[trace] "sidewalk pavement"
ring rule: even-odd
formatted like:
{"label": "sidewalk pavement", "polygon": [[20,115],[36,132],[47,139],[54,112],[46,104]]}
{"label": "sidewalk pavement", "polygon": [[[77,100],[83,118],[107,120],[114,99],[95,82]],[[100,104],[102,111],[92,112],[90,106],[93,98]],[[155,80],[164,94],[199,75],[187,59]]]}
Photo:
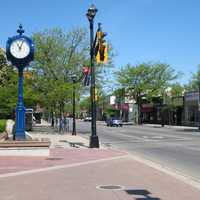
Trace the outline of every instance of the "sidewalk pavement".
{"label": "sidewalk pavement", "polygon": [[[190,126],[185,126],[169,125],[164,125],[164,127],[161,126],[163,125],[159,124],[152,124],[144,123],[140,125],[136,124],[131,121],[127,122],[123,122],[124,127],[125,126],[130,126],[128,125],[133,126],[140,126],[149,127],[160,128],[165,128],[180,129],[196,130],[200,129],[198,127]],[[101,124],[105,124],[105,122],[103,121],[97,121],[97,123]]]}
{"label": "sidewalk pavement", "polygon": [[43,138],[47,138],[51,141],[51,145],[50,147],[51,149],[58,148],[73,148],[71,147],[80,148],[88,148],[89,146],[89,142],[88,140],[84,138],[79,136],[78,134],[75,136],[70,133],[72,132],[67,132],[63,133],[63,132],[60,133],[55,130],[56,129],[51,128],[50,124],[47,122],[43,120],[42,119],[41,124],[36,124],[34,128],[33,126],[33,132],[30,132],[30,134],[33,139],[36,138],[42,139]]}
{"label": "sidewalk pavement", "polygon": [[141,126],[151,127],[158,128],[167,128],[171,129],[169,128],[174,129],[178,129],[193,130],[198,130],[198,127],[185,126],[181,126],[169,125],[164,125],[164,127],[161,126],[161,124],[142,124]]}
{"label": "sidewalk pavement", "polygon": [[[189,179],[167,170],[162,167],[150,162],[134,156],[122,151],[111,149],[97,149],[66,147],[57,147],[55,144],[50,150],[50,157],[8,157],[0,156],[0,199],[3,200],[65,200],[67,199],[72,200],[198,200],[200,197],[200,184]],[[52,133],[42,134],[53,139]],[[57,137],[63,137],[68,134],[63,135],[53,134]],[[82,137],[72,136],[78,139]]]}
{"label": "sidewalk pavement", "polygon": [[161,126],[163,125],[159,124],[151,124],[145,123],[138,125],[139,124],[135,124],[132,122],[123,122],[123,125],[127,125],[140,126],[149,127],[160,128],[166,128],[179,129],[198,130],[198,127],[190,126],[184,126],[168,125],[164,125],[164,127]]}

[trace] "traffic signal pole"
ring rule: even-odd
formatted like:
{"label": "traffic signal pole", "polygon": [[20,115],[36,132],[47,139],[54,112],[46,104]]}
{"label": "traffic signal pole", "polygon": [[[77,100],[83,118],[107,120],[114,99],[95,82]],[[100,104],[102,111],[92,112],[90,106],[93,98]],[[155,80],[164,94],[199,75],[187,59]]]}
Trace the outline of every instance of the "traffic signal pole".
{"label": "traffic signal pole", "polygon": [[94,43],[94,28],[93,26],[94,22],[94,18],[96,14],[97,10],[93,4],[88,10],[87,14],[86,14],[89,21],[90,29],[90,61],[91,79],[90,95],[91,99],[91,114],[92,118],[91,125],[91,132],[89,148],[99,148],[99,139],[96,132],[96,110],[95,91],[95,73],[94,56],[95,52]]}
{"label": "traffic signal pole", "polygon": [[93,18],[90,22],[90,55],[91,73],[91,85],[90,89],[91,103],[91,114],[92,118],[91,125],[92,135],[90,137],[90,148],[99,148],[99,140],[96,131],[96,109],[95,92],[95,73],[94,56],[94,51],[95,49],[93,45],[94,43],[94,33],[93,22]]}
{"label": "traffic signal pole", "polygon": [[88,19],[90,27],[90,61],[91,81],[90,93],[91,101],[91,117],[92,115],[91,127],[92,133],[90,139],[90,148],[99,148],[99,140],[96,131],[96,108],[95,89],[95,70],[94,57],[96,57],[96,60],[98,64],[103,63],[107,63],[107,45],[106,45],[104,40],[103,39],[106,35],[106,33],[102,32],[101,27],[101,23],[98,23],[98,27],[97,31],[95,35],[95,41],[94,38],[94,26],[93,28],[94,22],[94,18],[97,12],[96,6],[92,5],[88,10],[86,15]]}

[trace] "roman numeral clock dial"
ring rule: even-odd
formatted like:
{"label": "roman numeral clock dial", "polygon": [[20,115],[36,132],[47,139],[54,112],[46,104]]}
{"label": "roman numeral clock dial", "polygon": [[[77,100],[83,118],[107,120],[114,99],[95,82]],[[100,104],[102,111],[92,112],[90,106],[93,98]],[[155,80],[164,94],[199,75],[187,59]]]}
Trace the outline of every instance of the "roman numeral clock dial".
{"label": "roman numeral clock dial", "polygon": [[24,35],[22,35],[24,32],[21,25],[20,24],[18,31],[17,29],[17,33],[19,33],[19,35],[14,36],[8,39],[6,46],[6,52],[7,58],[12,64],[18,68],[23,68],[29,65],[30,62],[33,61],[34,57],[34,44],[32,40],[28,37]]}
{"label": "roman numeral clock dial", "polygon": [[20,59],[24,58],[28,56],[30,52],[30,48],[28,44],[25,40],[21,39],[17,40],[16,40],[11,43],[10,49],[10,53],[15,57],[19,59]]}

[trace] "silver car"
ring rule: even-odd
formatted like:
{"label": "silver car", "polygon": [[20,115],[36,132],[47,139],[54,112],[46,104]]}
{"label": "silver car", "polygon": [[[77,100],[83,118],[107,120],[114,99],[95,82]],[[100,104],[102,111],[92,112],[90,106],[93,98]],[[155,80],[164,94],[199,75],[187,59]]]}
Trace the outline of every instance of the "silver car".
{"label": "silver car", "polygon": [[92,117],[88,116],[84,118],[85,123],[87,121],[89,121],[89,123],[92,119]]}
{"label": "silver car", "polygon": [[123,126],[122,121],[122,120],[115,118],[109,118],[106,122],[107,126],[111,126],[112,128],[112,126],[121,127]]}

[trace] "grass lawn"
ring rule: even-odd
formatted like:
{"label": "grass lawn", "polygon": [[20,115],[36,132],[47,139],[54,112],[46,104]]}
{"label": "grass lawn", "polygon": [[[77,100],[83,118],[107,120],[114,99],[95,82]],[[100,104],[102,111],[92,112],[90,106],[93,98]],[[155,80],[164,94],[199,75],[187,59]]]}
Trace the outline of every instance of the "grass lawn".
{"label": "grass lawn", "polygon": [[5,130],[6,124],[6,120],[2,119],[0,119],[0,133],[4,132]]}

